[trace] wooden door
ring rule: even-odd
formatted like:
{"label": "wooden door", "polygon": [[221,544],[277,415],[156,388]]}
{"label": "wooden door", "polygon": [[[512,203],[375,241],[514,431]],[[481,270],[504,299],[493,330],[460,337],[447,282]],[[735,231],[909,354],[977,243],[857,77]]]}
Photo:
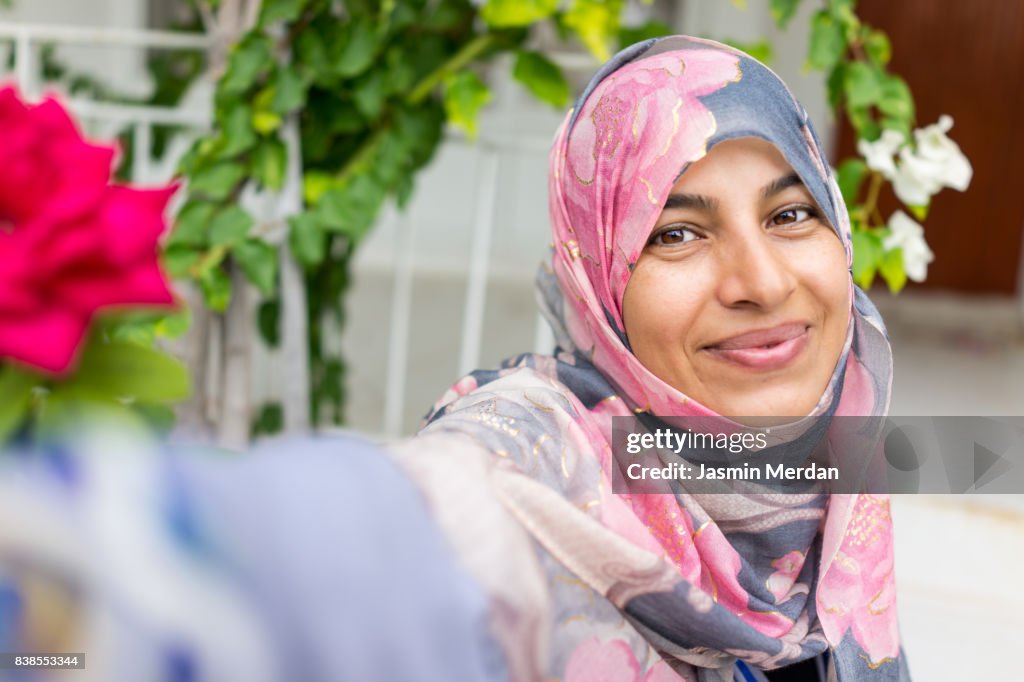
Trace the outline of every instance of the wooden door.
{"label": "wooden door", "polygon": [[[917,103],[917,126],[934,123],[943,112],[952,115],[956,123],[950,134],[969,158],[974,168],[973,182],[964,194],[947,188],[935,197],[925,227],[926,237],[936,255],[923,287],[967,292],[1012,294],[1017,291],[1024,225],[1024,0],[859,0],[857,10],[864,21],[889,33],[893,46],[892,71],[906,78]],[[854,141],[849,126],[840,127],[839,159],[853,153]],[[883,206],[886,216],[897,206],[895,198]]]}

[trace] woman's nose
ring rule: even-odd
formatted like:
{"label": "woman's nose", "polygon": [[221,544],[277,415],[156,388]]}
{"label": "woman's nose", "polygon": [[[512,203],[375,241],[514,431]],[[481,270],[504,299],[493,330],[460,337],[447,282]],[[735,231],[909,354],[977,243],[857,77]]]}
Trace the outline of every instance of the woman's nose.
{"label": "woman's nose", "polygon": [[792,263],[788,259],[784,249],[775,244],[761,231],[750,230],[731,239],[727,247],[720,250],[718,297],[721,303],[728,307],[746,306],[761,308],[766,310],[776,308],[787,300],[796,288],[797,280]]}

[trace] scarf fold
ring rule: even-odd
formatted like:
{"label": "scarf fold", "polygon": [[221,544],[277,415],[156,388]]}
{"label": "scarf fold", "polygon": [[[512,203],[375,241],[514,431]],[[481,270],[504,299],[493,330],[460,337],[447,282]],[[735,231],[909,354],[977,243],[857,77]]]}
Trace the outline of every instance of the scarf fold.
{"label": "scarf fold", "polygon": [[[711,41],[677,36],[647,41],[623,50],[598,72],[560,128],[550,155],[549,194],[553,239],[552,263],[537,275],[538,300],[559,344],[554,357],[528,354],[507,360],[499,370],[475,372],[456,383],[428,416],[425,432],[466,434],[492,459],[486,481],[553,562],[542,562],[552,585],[551,656],[542,674],[571,682],[621,664],[639,680],[733,680],[738,660],[766,670],[827,654],[832,679],[909,680],[897,630],[891,520],[887,496],[829,494],[813,489],[802,495],[695,495],[681,488],[673,495],[615,495],[610,490],[612,417],[642,414],[654,420],[675,417],[720,417],[650,373],[632,353],[625,338],[621,306],[626,283],[678,175],[720,141],[754,135],[775,145],[798,174],[844,245],[848,267],[853,259],[847,211],[805,111],[773,72],[743,53]],[[845,346],[830,383],[809,417],[887,414],[893,359],[880,314],[850,278],[850,323]]]}

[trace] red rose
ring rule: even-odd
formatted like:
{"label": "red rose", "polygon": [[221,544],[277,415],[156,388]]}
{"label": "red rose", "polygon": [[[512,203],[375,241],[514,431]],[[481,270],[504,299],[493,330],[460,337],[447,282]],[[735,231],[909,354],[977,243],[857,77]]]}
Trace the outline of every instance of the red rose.
{"label": "red rose", "polygon": [[52,98],[32,107],[24,105],[12,87],[0,88],[0,358],[10,358],[57,374],[69,370],[95,311],[111,306],[173,304],[172,294],[158,263],[158,240],[166,227],[162,214],[176,187],[142,190],[110,183],[114,148],[86,143],[63,107]]}

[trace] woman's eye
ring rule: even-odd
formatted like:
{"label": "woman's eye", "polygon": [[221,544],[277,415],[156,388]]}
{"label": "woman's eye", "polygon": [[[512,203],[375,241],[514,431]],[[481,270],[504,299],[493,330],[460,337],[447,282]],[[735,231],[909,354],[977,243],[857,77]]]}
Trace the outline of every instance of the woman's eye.
{"label": "woman's eye", "polygon": [[795,207],[782,210],[771,218],[771,224],[777,226],[793,225],[801,223],[815,215],[813,211],[806,208]]}
{"label": "woman's eye", "polygon": [[656,234],[650,239],[649,244],[654,245],[666,246],[686,243],[700,238],[695,232],[689,229],[681,227],[672,227],[661,231]]}

